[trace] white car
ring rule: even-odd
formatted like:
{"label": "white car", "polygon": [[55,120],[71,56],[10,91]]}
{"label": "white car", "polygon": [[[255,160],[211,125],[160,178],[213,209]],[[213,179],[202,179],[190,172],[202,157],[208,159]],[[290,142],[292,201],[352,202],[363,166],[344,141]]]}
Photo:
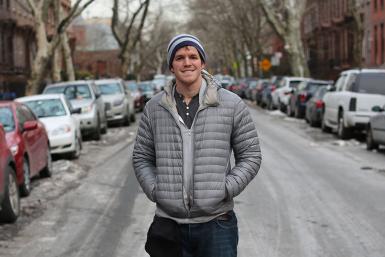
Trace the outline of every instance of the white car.
{"label": "white car", "polygon": [[322,129],[325,131],[335,130],[339,138],[346,139],[350,137],[352,132],[365,130],[370,119],[379,113],[372,110],[374,106],[383,106],[385,102],[385,69],[350,69],[342,72],[335,84],[336,91],[326,93],[323,100],[325,107],[322,123]]}
{"label": "white car", "polygon": [[50,144],[50,148],[51,154],[70,154],[72,158],[79,158],[82,146],[82,138],[79,121],[73,114],[82,112],[80,108],[73,109],[70,103],[63,94],[45,94],[43,95],[37,95],[18,98],[14,100],[23,103],[29,107],[44,125],[47,131]]}
{"label": "white car", "polygon": [[292,89],[297,87],[300,82],[306,81],[310,80],[310,78],[298,77],[285,77],[280,81],[279,88],[274,91],[271,93],[272,97],[272,103],[274,108],[277,108],[283,112],[285,112],[290,98],[290,94],[292,91]]}
{"label": "white car", "polygon": [[121,123],[125,125],[129,125],[131,121],[134,122],[135,120],[135,112],[134,99],[130,91],[126,89],[124,81],[121,79],[103,79],[99,80],[96,80],[95,83],[99,90],[102,96],[102,101],[104,102],[107,120],[109,122],[116,122]]}

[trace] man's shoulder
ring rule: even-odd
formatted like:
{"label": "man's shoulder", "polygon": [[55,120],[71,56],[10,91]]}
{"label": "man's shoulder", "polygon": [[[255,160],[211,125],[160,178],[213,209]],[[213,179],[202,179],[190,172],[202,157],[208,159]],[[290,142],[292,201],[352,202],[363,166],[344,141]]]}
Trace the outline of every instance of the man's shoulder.
{"label": "man's shoulder", "polygon": [[236,104],[243,100],[236,94],[230,91],[223,88],[219,88],[221,89],[218,89],[219,101],[222,102]]}

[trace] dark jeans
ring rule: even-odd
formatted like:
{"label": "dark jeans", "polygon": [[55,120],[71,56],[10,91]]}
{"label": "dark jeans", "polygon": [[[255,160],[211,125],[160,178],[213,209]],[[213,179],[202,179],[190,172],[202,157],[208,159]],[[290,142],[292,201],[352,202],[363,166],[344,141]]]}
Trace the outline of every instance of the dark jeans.
{"label": "dark jeans", "polygon": [[224,220],[220,217],[206,223],[194,224],[184,224],[180,225],[182,236],[182,241],[183,257],[237,257],[238,232],[237,219],[234,212],[230,211],[227,215],[228,219]]}

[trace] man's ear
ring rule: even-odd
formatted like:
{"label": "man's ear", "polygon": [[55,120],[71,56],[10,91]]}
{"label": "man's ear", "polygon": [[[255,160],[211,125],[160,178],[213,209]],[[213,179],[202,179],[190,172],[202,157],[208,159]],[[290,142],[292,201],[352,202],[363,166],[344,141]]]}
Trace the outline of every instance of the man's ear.
{"label": "man's ear", "polygon": [[170,70],[173,74],[174,72],[174,71],[173,67],[170,67]]}
{"label": "man's ear", "polygon": [[203,61],[202,63],[202,69],[206,68],[205,67],[205,63]]}

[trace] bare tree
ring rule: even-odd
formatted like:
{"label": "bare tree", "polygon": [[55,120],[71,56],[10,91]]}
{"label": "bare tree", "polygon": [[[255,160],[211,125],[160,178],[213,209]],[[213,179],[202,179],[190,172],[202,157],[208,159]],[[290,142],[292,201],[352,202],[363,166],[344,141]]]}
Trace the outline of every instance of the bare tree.
{"label": "bare tree", "polygon": [[145,22],[148,11],[150,0],[114,0],[112,22],[111,26],[113,34],[118,43],[120,50],[119,58],[121,59],[121,76],[125,78],[128,74],[131,60],[132,52],[135,50],[138,43],[141,39],[142,30]]}
{"label": "bare tree", "polygon": [[290,64],[293,75],[298,76],[309,76],[309,71],[304,51],[301,35],[301,23],[305,10],[306,4],[306,0],[259,0],[267,19],[278,35],[282,38],[285,43],[285,49],[289,56]]}
{"label": "bare tree", "polygon": [[68,14],[63,16],[58,24],[54,24],[55,28],[52,35],[48,35],[47,28],[52,21],[48,19],[53,16],[55,17],[59,16],[58,8],[54,8],[55,0],[27,0],[30,11],[34,19],[36,35],[36,43],[37,49],[35,58],[32,65],[31,75],[26,88],[26,94],[29,95],[38,93],[40,85],[48,73],[50,63],[54,54],[55,50],[58,46],[60,44],[61,36],[65,31],[74,18],[81,14],[81,12],[91,4],[95,0],[77,0],[72,7]]}
{"label": "bare tree", "polygon": [[352,25],[351,23],[353,38],[353,66],[357,67],[361,67],[362,65],[362,57],[363,53],[362,52],[364,36],[364,23],[362,18],[361,17],[361,4],[364,4],[365,1],[359,0],[348,0],[348,12],[349,14],[352,18]]}

